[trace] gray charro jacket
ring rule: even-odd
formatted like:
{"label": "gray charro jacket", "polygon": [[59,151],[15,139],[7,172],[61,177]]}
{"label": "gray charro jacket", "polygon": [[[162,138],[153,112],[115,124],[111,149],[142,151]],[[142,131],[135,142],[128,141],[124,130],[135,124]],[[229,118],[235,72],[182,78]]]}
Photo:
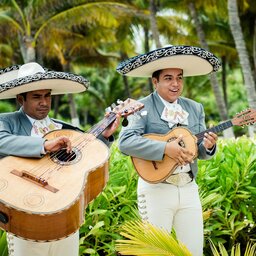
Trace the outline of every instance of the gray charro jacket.
{"label": "gray charro jacket", "polygon": [[[20,110],[15,112],[0,114],[0,158],[10,155],[24,157],[33,157],[38,158],[42,157],[41,152],[45,139],[37,137],[31,137],[30,135],[32,127],[31,123],[25,114],[21,107]],[[62,129],[71,129],[81,131],[79,128],[72,126],[59,120],[55,120],[53,121],[63,124]],[[103,136],[99,136],[99,139],[103,141],[106,145],[110,145],[109,141],[104,138]]]}
{"label": "gray charro jacket", "polygon": [[[129,125],[122,128],[119,138],[119,148],[124,154],[148,160],[156,161],[160,161],[163,159],[165,147],[167,142],[163,141],[152,140],[144,137],[142,135],[150,133],[161,134],[167,134],[170,130],[168,123],[160,118],[164,108],[164,105],[156,92],[155,92],[140,100],[144,105],[144,108],[140,110],[139,115],[128,116]],[[189,114],[187,127],[193,134],[197,134],[206,130],[205,125],[205,116],[202,104],[200,104],[192,100],[183,97],[179,97],[178,102]],[[216,153],[216,147],[209,155],[201,142],[198,146],[198,159],[209,159]],[[191,165],[191,169],[195,177],[198,170],[196,159]]]}

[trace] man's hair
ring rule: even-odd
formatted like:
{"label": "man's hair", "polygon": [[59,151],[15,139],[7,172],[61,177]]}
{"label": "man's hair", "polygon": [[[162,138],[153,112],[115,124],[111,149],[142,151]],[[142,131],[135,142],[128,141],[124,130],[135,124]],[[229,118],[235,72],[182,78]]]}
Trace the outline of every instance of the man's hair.
{"label": "man's hair", "polygon": [[[160,75],[163,70],[163,69],[155,71],[154,71],[152,75],[152,78],[157,78],[155,79],[159,80]],[[182,76],[183,74],[183,69],[182,71]]]}
{"label": "man's hair", "polygon": [[24,98],[24,101],[26,101],[27,92],[26,94],[26,92],[24,93],[18,94]]}
{"label": "man's hair", "polygon": [[158,71],[154,71],[152,75],[152,78],[157,78],[155,79],[159,80],[159,77],[162,71],[163,70],[156,70]]}

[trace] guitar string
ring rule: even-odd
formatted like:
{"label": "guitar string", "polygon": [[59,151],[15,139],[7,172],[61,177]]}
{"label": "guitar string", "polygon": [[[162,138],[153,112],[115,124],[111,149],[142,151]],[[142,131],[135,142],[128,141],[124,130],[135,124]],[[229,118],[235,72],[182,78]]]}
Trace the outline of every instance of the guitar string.
{"label": "guitar string", "polygon": [[[75,146],[76,149],[80,150],[86,146],[87,146],[89,142],[93,141],[97,138],[96,135],[100,135],[103,130],[116,119],[116,114],[113,110],[112,112],[110,112],[108,117],[106,117],[100,122],[92,127],[89,132],[88,135],[90,134],[95,137],[93,137],[87,138],[83,140],[82,140],[76,145]],[[43,175],[51,173],[54,171],[57,171],[62,168],[63,165],[57,165],[55,162],[55,168],[52,168],[44,169],[44,172],[39,175],[34,175],[39,173],[44,166],[43,164],[37,167],[32,168],[34,176],[41,180],[45,180],[43,177]],[[66,158],[62,159],[64,161],[63,162],[72,160],[73,155],[66,154],[64,150],[61,150],[49,155],[45,158],[44,157],[42,162],[45,162],[45,165],[47,165],[50,159],[56,158],[60,158],[66,155]],[[135,112],[140,109],[142,105],[138,103],[137,107],[130,107],[130,111],[129,112],[129,108],[127,108],[121,112],[121,116],[126,116],[130,114]],[[81,138],[82,138],[85,133],[81,133],[81,136],[78,136],[73,142],[73,144]]]}
{"label": "guitar string", "polygon": [[[109,113],[109,116],[104,118],[101,122],[97,124],[92,127],[89,133],[95,136],[96,137],[102,133],[109,125],[115,121],[116,117],[116,113],[112,111],[112,112]],[[129,114],[136,112],[136,110],[139,110],[141,106],[141,104],[137,104],[137,107],[126,107],[126,109],[121,112],[120,111],[121,116],[126,116]],[[66,154],[65,153],[64,151],[60,151],[62,152],[56,157],[61,157]],[[68,158],[71,157],[72,159],[72,156],[67,155],[67,158],[63,161],[67,161],[69,160]],[[86,145],[80,147],[80,149],[87,145],[85,144]],[[91,141],[90,139],[89,141]],[[84,142],[83,140],[82,142]],[[55,157],[54,155],[53,157]],[[129,100],[130,102],[130,99]]]}
{"label": "guitar string", "polygon": [[[52,159],[56,158],[58,159],[64,158],[60,161],[64,162],[70,161],[70,159],[72,159],[70,155],[65,152],[65,150],[59,150],[52,154],[49,154],[45,159],[45,157],[40,161],[42,161],[40,166],[36,166],[30,169],[30,173],[34,176],[41,180],[46,180],[43,175],[50,174],[55,171],[59,171],[64,165],[56,163]],[[90,142],[94,141],[97,138],[92,132],[101,134],[100,133],[106,128],[102,128],[102,126],[106,127],[106,125],[111,123],[115,120],[115,116],[112,116],[112,121],[105,118],[100,122],[94,126],[89,130],[89,133],[81,133],[81,135],[76,137],[72,142],[72,143],[77,150],[80,150],[87,146]],[[53,165],[53,169],[49,164],[49,159],[50,159]],[[83,138],[85,134],[89,135],[89,137],[87,136],[84,140]],[[61,162],[58,160],[56,161],[60,163]],[[57,132],[60,130],[56,130]]]}

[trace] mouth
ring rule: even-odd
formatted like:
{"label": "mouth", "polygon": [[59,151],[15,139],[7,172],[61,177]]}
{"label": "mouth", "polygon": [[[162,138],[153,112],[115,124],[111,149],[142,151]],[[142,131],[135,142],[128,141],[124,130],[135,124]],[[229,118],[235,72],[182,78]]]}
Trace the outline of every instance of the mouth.
{"label": "mouth", "polygon": [[175,93],[179,92],[179,89],[169,89],[170,92]]}
{"label": "mouth", "polygon": [[47,109],[39,109],[38,112],[43,113],[45,113],[49,111],[48,107]]}

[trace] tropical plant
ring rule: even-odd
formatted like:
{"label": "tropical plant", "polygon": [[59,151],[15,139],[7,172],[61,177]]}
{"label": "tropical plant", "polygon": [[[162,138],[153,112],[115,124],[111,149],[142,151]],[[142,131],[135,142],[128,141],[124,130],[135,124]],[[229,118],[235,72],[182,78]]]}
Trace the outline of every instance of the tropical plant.
{"label": "tropical plant", "polygon": [[6,232],[2,230],[0,230],[0,256],[8,256],[8,248],[6,240]]}
{"label": "tropical plant", "polygon": [[[220,244],[218,245],[219,249],[219,252],[218,250],[214,244],[210,241],[211,248],[212,250],[213,256],[228,256],[228,252],[227,251],[223,245],[224,244]],[[250,241],[247,244],[245,253],[242,255],[247,256],[254,256],[256,253],[256,244]],[[237,244],[232,247],[230,256],[241,256],[240,244]]]}
{"label": "tropical plant", "polygon": [[[255,231],[255,225],[256,213],[255,209],[256,201],[256,177],[255,173],[256,167],[256,153],[255,142],[245,137],[229,140],[224,140],[218,143],[218,152],[212,161],[199,161],[199,172],[197,178],[200,190],[205,196],[215,194],[220,195],[219,199],[207,206],[211,213],[209,218],[205,221],[204,226],[206,242],[209,238],[215,245],[221,243],[230,250],[234,245],[239,243],[241,246],[241,251],[244,252],[247,242],[256,238]],[[209,255],[209,244],[205,243],[205,255]]]}
{"label": "tropical plant", "polygon": [[95,256],[112,255],[116,255],[115,248],[115,240],[122,238],[119,232],[119,228],[125,221],[137,218],[137,213],[134,211],[136,203],[136,188],[137,176],[132,166],[131,160],[126,157],[122,157],[120,152],[117,150],[117,146],[114,142],[111,149],[110,168],[110,175],[108,184],[99,196],[92,202],[87,207],[85,215],[85,221],[80,230],[80,255],[91,255]]}
{"label": "tropical plant", "polygon": [[173,256],[193,256],[186,247],[186,246],[177,240],[174,233],[171,234],[165,230],[156,227],[148,222],[141,220],[133,220],[135,221],[126,222],[122,227],[120,234],[127,239],[123,240],[116,240],[116,250],[122,254],[120,255],[147,256],[151,255],[158,256],[162,256],[166,255]]}

